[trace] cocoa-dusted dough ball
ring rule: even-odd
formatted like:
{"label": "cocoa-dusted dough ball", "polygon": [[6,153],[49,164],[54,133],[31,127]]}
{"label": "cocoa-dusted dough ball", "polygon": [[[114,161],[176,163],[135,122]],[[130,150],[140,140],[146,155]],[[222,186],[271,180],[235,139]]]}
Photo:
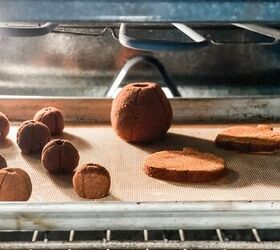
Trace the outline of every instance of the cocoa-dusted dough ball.
{"label": "cocoa-dusted dough ball", "polygon": [[51,135],[57,135],[61,134],[64,128],[64,120],[62,112],[58,109],[54,107],[47,107],[40,110],[35,114],[34,119],[36,121],[42,122],[43,123],[49,128]]}
{"label": "cocoa-dusted dough ball", "polygon": [[118,136],[119,136],[126,141],[133,143],[154,141],[162,138],[169,128],[172,121],[172,111],[171,106],[160,86],[155,83],[143,82],[145,83],[133,83],[125,86],[114,100],[112,105],[111,114],[111,120],[112,126]]}
{"label": "cocoa-dusted dough ball", "polygon": [[5,168],[0,170],[0,201],[26,201],[30,198],[32,191],[32,186],[30,178],[28,174],[23,170],[19,168]]}
{"label": "cocoa-dusted dough ball", "polygon": [[5,139],[9,132],[10,128],[10,124],[8,119],[4,113],[0,112],[0,142],[4,139]]}
{"label": "cocoa-dusted dough ball", "polygon": [[74,147],[70,141],[66,140],[56,139],[58,140],[53,140],[48,143],[44,148],[42,152],[41,160],[44,167],[50,172],[54,174],[69,173],[73,172],[74,169],[78,166],[79,160],[79,155],[78,150]]}
{"label": "cocoa-dusted dough ball", "polygon": [[4,157],[0,154],[0,169],[5,168],[7,167],[7,163]]}
{"label": "cocoa-dusted dough ball", "polygon": [[17,133],[17,143],[22,152],[26,154],[29,154],[41,152],[43,148],[50,140],[50,134],[49,130],[46,125],[40,122],[37,122],[32,120],[28,120],[28,121],[23,122],[20,126]]}
{"label": "cocoa-dusted dough ball", "polygon": [[91,163],[78,167],[73,178],[73,186],[75,191],[80,197],[90,199],[98,199],[104,197],[108,195],[111,183],[111,181],[109,173],[106,169],[98,164],[94,164]]}

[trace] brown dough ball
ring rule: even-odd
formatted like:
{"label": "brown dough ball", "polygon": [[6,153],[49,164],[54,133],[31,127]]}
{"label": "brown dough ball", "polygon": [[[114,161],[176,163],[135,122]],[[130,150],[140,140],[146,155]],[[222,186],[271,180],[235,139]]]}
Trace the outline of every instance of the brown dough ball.
{"label": "brown dough ball", "polygon": [[0,154],[0,169],[5,168],[7,167],[7,163],[4,157]]}
{"label": "brown dough ball", "polygon": [[73,186],[75,191],[80,197],[90,199],[98,199],[104,197],[108,195],[111,183],[111,181],[109,173],[105,168],[97,164],[95,164],[89,163],[78,168],[73,178]]}
{"label": "brown dough ball", "polygon": [[145,142],[154,141],[162,138],[169,128],[172,121],[172,110],[169,102],[161,88],[158,84],[146,82],[144,83],[135,83],[125,86],[114,100],[112,105],[111,114],[111,120],[112,126],[118,136],[119,136],[126,141],[134,143],[139,142]]}
{"label": "brown dough ball", "polygon": [[5,168],[0,170],[0,201],[26,201],[30,198],[32,191],[32,186],[30,178],[28,174],[23,170],[19,168]]}
{"label": "brown dough ball", "polygon": [[34,119],[36,121],[42,122],[43,123],[49,128],[51,135],[56,135],[61,134],[64,128],[64,120],[62,112],[58,109],[54,107],[47,107],[40,110],[35,114]]}
{"label": "brown dough ball", "polygon": [[8,119],[4,113],[0,112],[0,142],[5,139],[9,132],[10,128],[10,124]]}
{"label": "brown dough ball", "polygon": [[48,143],[44,148],[42,152],[42,155],[41,160],[44,167],[50,172],[54,174],[69,173],[73,172],[73,171],[78,165],[80,157],[79,156],[78,150],[74,147],[70,141],[58,139],[57,140],[53,140]]}
{"label": "brown dough ball", "polygon": [[50,135],[49,130],[46,125],[40,122],[37,122],[32,120],[28,120],[28,121],[23,122],[20,126],[17,133],[17,143],[23,153],[28,154],[36,153],[41,152],[43,148],[50,140]]}

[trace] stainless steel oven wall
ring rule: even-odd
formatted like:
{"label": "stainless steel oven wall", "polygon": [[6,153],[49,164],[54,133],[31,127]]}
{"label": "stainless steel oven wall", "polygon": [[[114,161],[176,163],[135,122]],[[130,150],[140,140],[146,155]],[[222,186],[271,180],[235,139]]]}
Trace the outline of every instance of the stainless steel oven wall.
{"label": "stainless steel oven wall", "polygon": [[[114,38],[109,30],[101,36],[104,27],[111,26],[118,33],[118,24],[103,24],[96,25],[88,24],[71,25],[74,31],[80,32],[82,26],[90,35],[77,35],[54,33],[39,37],[2,37],[0,41],[0,94],[5,95],[32,95],[55,96],[87,96],[102,97],[111,84],[115,76],[129,58],[139,55],[151,55],[158,59],[165,67],[172,79],[178,87],[184,97],[200,97],[252,95],[275,95],[280,93],[280,83],[279,79],[280,73],[280,46],[271,39],[257,34],[227,25],[197,25],[192,27],[202,35],[210,34],[212,39],[221,44],[211,44],[205,48],[196,50],[161,52],[143,52],[125,48]],[[183,34],[167,25],[131,25],[129,35],[137,37],[154,38],[169,40],[186,40]],[[146,80],[163,82],[157,72],[144,65],[138,65],[129,74],[125,82]],[[69,24],[58,26],[64,28],[69,28]]]}

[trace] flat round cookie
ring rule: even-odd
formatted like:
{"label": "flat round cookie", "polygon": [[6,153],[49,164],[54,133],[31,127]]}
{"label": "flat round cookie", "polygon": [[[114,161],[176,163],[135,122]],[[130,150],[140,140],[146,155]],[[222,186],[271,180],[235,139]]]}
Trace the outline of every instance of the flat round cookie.
{"label": "flat round cookie", "polygon": [[197,151],[191,148],[184,148],[184,151],[162,151],[154,153],[150,155],[145,159],[144,164],[144,171],[148,176],[160,179],[168,180],[178,182],[206,182],[215,180],[223,176],[225,169],[225,163],[223,159],[215,155],[209,153],[205,153]]}
{"label": "flat round cookie", "polygon": [[273,127],[266,125],[259,125],[257,126],[236,126],[230,127],[218,134],[215,140],[215,143],[218,147],[234,151],[252,153],[274,153],[280,150],[280,133],[273,131]]}

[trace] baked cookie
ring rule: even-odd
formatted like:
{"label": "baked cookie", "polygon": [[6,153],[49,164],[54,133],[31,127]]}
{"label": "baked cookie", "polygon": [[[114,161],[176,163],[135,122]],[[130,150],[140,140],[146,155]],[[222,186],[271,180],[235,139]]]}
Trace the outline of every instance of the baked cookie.
{"label": "baked cookie", "polygon": [[26,201],[30,198],[32,191],[32,186],[30,178],[28,174],[23,170],[19,168],[5,168],[0,170],[0,201]]}
{"label": "baked cookie", "polygon": [[64,128],[64,120],[62,112],[58,109],[54,107],[47,107],[40,110],[35,114],[34,119],[36,121],[42,122],[44,124],[49,128],[51,136],[52,135],[57,135],[61,134]]}
{"label": "baked cookie", "polygon": [[41,160],[44,167],[51,173],[56,174],[71,173],[78,166],[79,160],[80,159],[78,151],[71,142],[67,140],[58,139],[50,141],[43,149],[42,152]]}
{"label": "baked cookie", "polygon": [[5,139],[9,132],[10,128],[10,123],[8,119],[4,113],[0,112],[0,142]]}
{"label": "baked cookie", "polygon": [[205,153],[197,151],[191,148],[184,148],[184,151],[162,151],[154,153],[150,155],[145,159],[144,164],[144,171],[148,176],[160,179],[168,180],[176,182],[206,182],[215,180],[223,176],[225,169],[225,163],[223,159],[215,155],[209,153]]}
{"label": "baked cookie", "polygon": [[98,164],[97,164],[90,163],[85,165],[78,167],[73,178],[73,186],[75,191],[80,197],[88,199],[97,199],[102,198],[108,195],[111,183],[111,181],[109,173],[106,168]]}
{"label": "baked cookie", "polygon": [[7,167],[7,163],[4,157],[0,154],[0,169],[5,168]]}
{"label": "baked cookie", "polygon": [[50,136],[49,129],[43,123],[34,121],[33,120],[30,120],[23,122],[20,126],[17,133],[17,143],[22,152],[26,154],[38,153],[42,151],[43,147],[50,141]]}
{"label": "baked cookie", "polygon": [[276,152],[280,150],[280,132],[275,132],[271,126],[265,125],[259,125],[257,126],[236,126],[230,127],[218,134],[215,140],[215,143],[218,147],[226,149],[240,152],[257,153],[272,153]]}

